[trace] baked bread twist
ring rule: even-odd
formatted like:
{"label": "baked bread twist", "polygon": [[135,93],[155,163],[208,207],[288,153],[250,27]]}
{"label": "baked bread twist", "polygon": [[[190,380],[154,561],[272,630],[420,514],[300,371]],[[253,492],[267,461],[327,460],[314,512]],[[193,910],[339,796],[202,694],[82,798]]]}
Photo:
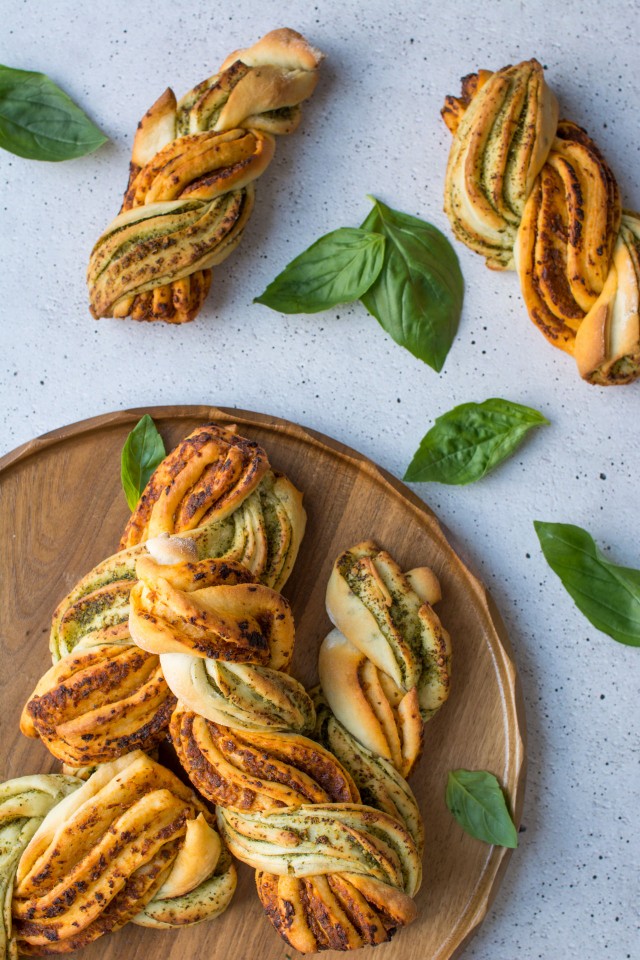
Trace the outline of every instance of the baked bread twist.
{"label": "baked bread twist", "polygon": [[175,776],[138,750],[100,767],[85,783],[51,809],[25,848],[16,872],[12,905],[13,929],[20,955],[45,955],[69,952],[123,926],[128,921],[159,927],[177,926],[214,918],[227,907],[236,886],[236,873],[206,807]]}
{"label": "baked bread twist", "polygon": [[5,960],[18,960],[18,948],[12,929],[12,900],[15,877],[22,854],[50,810],[65,797],[81,786],[81,780],[59,774],[39,774],[14,779],[0,784],[0,956]]}
{"label": "baked bread twist", "polygon": [[517,269],[528,314],[550,343],[574,356],[583,379],[601,385],[629,383],[640,375],[640,269],[638,265],[638,217],[628,213],[621,227],[621,206],[616,179],[600,151],[584,130],[568,120],[558,121],[557,101],[545,80],[542,66],[534,59],[493,72],[482,70],[463,79],[461,97],[447,97],[441,114],[454,137],[445,178],[445,209],[457,238],[487,258],[487,265],[495,269]]}
{"label": "baked bread twist", "polygon": [[[165,566],[144,560],[138,562],[139,583],[133,592],[129,625],[132,637],[147,649],[159,652],[164,675],[180,699],[171,721],[171,734],[178,756],[192,782],[203,795],[217,804],[220,829],[234,854],[257,869],[258,893],[272,922],[289,944],[304,952],[331,947],[342,950],[386,940],[397,926],[407,923],[415,916],[414,894],[420,882],[420,856],[413,835],[400,818],[362,804],[353,779],[329,751],[303,734],[313,726],[313,705],[298,683],[282,673],[284,688],[275,682],[276,673],[287,669],[293,649],[293,625],[282,606],[279,614],[291,628],[291,643],[286,645],[264,627],[257,631],[251,622],[261,601],[257,593],[252,605],[244,605],[245,624],[226,624],[227,643],[220,645],[220,610],[241,612],[242,608],[227,603],[225,584],[199,587],[200,564],[193,565],[192,585],[185,582],[183,565]],[[229,711],[226,724],[219,723],[221,692],[212,681],[213,670],[193,669],[198,662],[208,664],[214,655],[233,656],[230,644],[237,644],[239,662],[250,649],[243,636],[247,628],[253,633],[254,662],[245,661],[241,684],[235,687],[233,710],[242,707],[239,725]],[[175,659],[181,684],[173,686]],[[252,722],[252,704],[260,704]],[[244,594],[250,585],[240,584]]]}
{"label": "baked bread twist", "polygon": [[134,141],[129,182],[121,211],[98,240],[92,252],[88,270],[91,312],[95,318],[110,316],[181,323],[193,320],[204,302],[211,283],[211,267],[224,261],[238,244],[254,205],[254,181],[266,170],[275,150],[275,136],[293,132],[300,121],[301,105],[313,92],[322,55],[291,29],[274,30],[249,49],[236,51],[224,62],[219,73],[199,84],[178,102],[169,88],[141,119]]}
{"label": "baked bread twist", "polygon": [[441,597],[438,581],[428,568],[418,568],[405,574],[389,554],[368,540],[348,550],[337,559],[328,583],[326,600],[328,614],[336,628],[324,640],[319,653],[319,676],[324,695],[334,715],[373,754],[386,759],[404,776],[408,776],[420,755],[423,741],[423,723],[436,712],[448,696],[451,653],[449,636],[431,606]]}
{"label": "baked bread twist", "polygon": [[[301,495],[286,477],[273,474],[263,447],[236,434],[235,429],[208,424],[195,430],[166,457],[153,474],[124,532],[121,551],[100,564],[82,579],[58,607],[54,615],[50,643],[55,665],[42,677],[22,712],[21,729],[28,736],[41,738],[54,756],[73,767],[102,763],[135,749],[150,750],[164,737],[176,701],[164,677],[157,654],[148,653],[132,644],[128,628],[129,605],[137,559],[150,560],[149,549],[166,561],[178,542],[178,556],[201,557],[215,570],[225,563],[246,581],[256,575],[263,583],[281,585],[288,579],[304,532],[305,518]],[[220,699],[227,710],[227,689],[240,681],[231,679],[232,665],[219,679],[226,693]],[[181,538],[168,539],[177,532]]]}

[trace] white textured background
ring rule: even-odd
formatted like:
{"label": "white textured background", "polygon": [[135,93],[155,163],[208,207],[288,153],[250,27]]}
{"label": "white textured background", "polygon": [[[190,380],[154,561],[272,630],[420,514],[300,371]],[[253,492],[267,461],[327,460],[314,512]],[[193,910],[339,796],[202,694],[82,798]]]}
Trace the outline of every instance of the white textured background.
{"label": "white textured background", "polygon": [[[466,281],[466,303],[459,334],[440,377],[393,343],[359,305],[309,317],[283,317],[250,302],[285,263],[323,232],[364,219],[370,192],[447,230],[441,199],[449,136],[438,115],[444,94],[458,92],[458,77],[480,66],[494,68],[535,55],[544,63],[565,114],[588,128],[614,167],[626,206],[640,208],[640,69],[638,63],[638,5],[632,0],[489,1],[409,0],[394,5],[376,0],[186,2],[123,0],[87,4],[73,0],[1,0],[0,62],[45,71],[87,110],[112,140],[98,154],[67,163],[48,165],[0,154],[2,222],[0,257],[0,453],[54,427],[119,407],[204,402],[272,413],[311,426],[350,444],[400,476],[435,416],[459,403],[498,395],[535,406],[553,421],[494,475],[471,487],[416,486],[449,527],[498,602],[512,636],[526,696],[529,734],[529,778],[520,849],[514,856],[494,909],[465,955],[480,960],[640,958],[637,906],[639,764],[637,711],[639,653],[599,634],[582,618],[542,559],[531,521],[535,518],[581,524],[618,562],[640,566],[638,502],[640,386],[600,389],[582,384],[570,359],[549,347],[525,316],[515,276],[489,273],[480,258],[457,246]],[[119,207],[136,122],[168,83],[180,95],[214,70],[230,51],[283,24],[299,29],[329,55],[298,135],[280,140],[276,159],[258,185],[256,210],[238,252],[217,270],[207,305],[195,323],[182,328],[89,318],[83,277],[90,246]]]}

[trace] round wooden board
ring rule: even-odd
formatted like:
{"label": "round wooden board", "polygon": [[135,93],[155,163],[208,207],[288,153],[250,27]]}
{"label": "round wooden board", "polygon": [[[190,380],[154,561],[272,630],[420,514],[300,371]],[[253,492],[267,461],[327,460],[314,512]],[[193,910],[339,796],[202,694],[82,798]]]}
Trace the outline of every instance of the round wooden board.
{"label": "round wooden board", "polygon": [[[436,609],[453,640],[453,686],[449,701],[426,728],[424,755],[411,779],[426,824],[425,879],[417,899],[419,919],[374,953],[377,960],[446,960],[458,956],[484,916],[496,892],[510,854],[467,837],[445,807],[444,794],[448,771],[459,767],[494,771],[507,791],[518,824],[524,793],[524,707],[509,642],[499,616],[484,588],[456,555],[431,511],[401,483],[357,453],[313,431],[265,415],[201,406],[183,406],[124,411],[83,421],[30,442],[0,460],[0,547],[3,563],[0,595],[2,654],[2,779],[58,768],[41,743],[23,738],[17,726],[22,705],[49,663],[48,640],[50,617],[57,603],[87,570],[115,550],[129,513],[120,486],[120,450],[129,431],[145,412],[154,418],[168,450],[195,427],[209,420],[238,423],[240,432],[264,444],[273,467],[286,473],[304,493],[309,522],[297,564],[284,592],[292,603],[298,635],[292,673],[307,685],[315,682],[318,645],[330,626],[324,607],[324,592],[331,565],[340,551],[368,537],[389,550],[405,569],[424,563],[432,567],[442,582],[443,599]],[[283,960],[294,955],[264,917],[254,889],[252,871],[241,865],[238,890],[230,908],[218,920],[178,932],[154,932],[130,925],[116,935],[96,942],[82,953],[90,960],[143,957],[147,960],[247,960]],[[343,955],[327,951],[327,959]]]}

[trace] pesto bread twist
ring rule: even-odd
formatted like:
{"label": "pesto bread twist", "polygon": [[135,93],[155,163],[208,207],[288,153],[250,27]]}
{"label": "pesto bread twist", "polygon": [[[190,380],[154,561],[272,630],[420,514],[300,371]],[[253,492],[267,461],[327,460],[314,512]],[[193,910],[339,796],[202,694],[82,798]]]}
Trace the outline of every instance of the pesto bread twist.
{"label": "pesto bread twist", "polygon": [[[257,869],[258,891],[268,916],[286,941],[304,953],[330,946],[346,949],[387,940],[394,929],[416,916],[412,897],[420,883],[420,854],[413,835],[401,818],[363,804],[352,777],[330,751],[307,735],[314,730],[314,706],[302,687],[286,674],[293,651],[293,622],[285,601],[264,593],[257,584],[215,582],[216,573],[200,564],[159,564],[142,557],[137,566],[138,585],[133,590],[129,626],[132,637],[146,649],[159,652],[165,678],[179,699],[169,730],[180,761],[196,789],[217,805],[218,825],[233,854]],[[241,666],[242,673],[221,674],[227,685],[219,684],[220,667]],[[231,691],[227,708],[224,704],[227,690]]]}
{"label": "pesto bread twist", "polygon": [[517,269],[528,315],[550,343],[575,357],[580,375],[589,382],[603,386],[628,383],[640,376],[640,300],[638,296],[637,219],[632,213],[621,220],[621,204],[616,179],[604,157],[587,133],[569,120],[558,121],[558,104],[544,77],[543,69],[535,59],[493,72],[482,70],[463,79],[461,97],[447,97],[442,115],[453,136],[445,183],[445,209],[457,238],[487,258],[487,265],[495,269]]}
{"label": "pesto bread twist", "polygon": [[327,587],[326,601],[328,614],[336,628],[322,642],[319,657],[319,673],[322,690],[333,714],[356,739],[375,755],[386,759],[405,777],[409,775],[422,751],[424,722],[431,718],[449,696],[451,653],[450,640],[432,606],[441,597],[437,577],[427,568],[417,568],[405,574],[391,556],[369,540],[341,553],[334,565]]}
{"label": "pesto bread twist", "polygon": [[49,811],[63,799],[81,786],[81,780],[59,774],[38,774],[17,778],[0,784],[0,909],[0,960],[18,960],[18,945],[12,929],[12,902],[15,877],[23,853]]}
{"label": "pesto bread twist", "polygon": [[235,890],[236,873],[207,808],[174,775],[138,750],[101,766],[81,785],[49,811],[24,850],[15,875],[12,905],[13,929],[20,955],[46,955],[70,952],[122,927],[128,921],[159,927],[178,926],[214,918],[226,908]]}
{"label": "pesto bread twist", "polygon": [[313,94],[322,55],[294,30],[280,29],[268,34],[252,47],[230,54],[218,73],[198,84],[178,102],[169,88],[143,117],[136,132],[130,168],[130,178],[121,211],[97,241],[90,258],[88,273],[91,311],[94,317],[131,317],[136,320],[183,323],[194,319],[204,302],[211,283],[211,268],[226,259],[239,242],[254,205],[254,181],[263,173],[274,155],[275,136],[293,133],[301,119],[301,103]]}
{"label": "pesto bread twist", "polygon": [[[40,737],[54,756],[72,767],[103,763],[133,749],[151,750],[165,735],[176,699],[165,679],[157,653],[144,651],[132,642],[128,627],[131,590],[136,582],[136,561],[152,561],[151,554],[170,562],[173,550],[195,562],[199,557],[213,569],[235,570],[241,580],[280,585],[288,578],[304,532],[305,518],[301,495],[285,476],[273,474],[263,447],[238,435],[234,429],[207,423],[190,434],[162,462],[152,476],[124,532],[121,551],[98,565],[78,583],[54,613],[50,643],[54,665],[40,680],[23,711],[20,728],[27,736]],[[240,681],[230,677],[235,663],[220,680],[226,690]]]}

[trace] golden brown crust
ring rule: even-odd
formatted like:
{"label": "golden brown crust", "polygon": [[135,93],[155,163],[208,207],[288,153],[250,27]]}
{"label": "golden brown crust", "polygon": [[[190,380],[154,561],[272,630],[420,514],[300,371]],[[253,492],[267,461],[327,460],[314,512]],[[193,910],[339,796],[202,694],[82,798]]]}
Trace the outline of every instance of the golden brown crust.
{"label": "golden brown crust", "polygon": [[517,238],[515,254],[524,299],[531,318],[549,341],[569,353],[573,353],[576,335],[586,314],[595,303],[603,288],[610,268],[613,247],[620,224],[620,201],[615,178],[595,144],[582,129],[567,121],[561,121],[553,148],[525,207]]}
{"label": "golden brown crust", "polygon": [[223,518],[235,510],[257,486],[269,468],[267,454],[259,444],[236,434],[235,427],[223,427],[210,423],[198,428],[177,445],[158,467],[149,481],[128,523],[120,543],[120,549],[124,549],[164,533],[174,534],[193,529],[204,523]]}
{"label": "golden brown crust", "polygon": [[24,708],[20,726],[24,735],[41,738],[55,758],[71,766],[103,763],[135,749],[149,751],[165,736],[175,700],[162,674],[158,657],[147,653],[129,643],[103,643],[88,649],[78,649],[61,660],[44,674]]}
{"label": "golden brown crust", "polygon": [[358,792],[350,777],[334,757],[316,743],[298,734],[244,732],[205,720],[179,703],[171,718],[171,738],[181,763],[193,784],[211,802],[241,811],[262,811],[304,803],[345,802],[358,799]]}
{"label": "golden brown crust", "polygon": [[406,894],[378,881],[362,882],[365,878],[350,874],[333,874],[326,876],[300,878],[279,876],[259,870],[256,874],[256,883],[259,897],[268,917],[283,939],[301,953],[311,953],[328,949],[346,951],[389,941],[398,928],[413,921],[416,914],[415,904]]}
{"label": "golden brown crust", "polygon": [[494,72],[481,69],[476,73],[469,74],[461,78],[461,93],[459,98],[449,94],[445,98],[445,103],[441,111],[441,115],[451,134],[455,134],[462,119],[472,100],[492,76]]}
{"label": "golden brown crust", "polygon": [[239,60],[250,66],[260,66],[266,64],[274,64],[287,70],[298,69],[315,72],[325,55],[309,44],[302,34],[289,28],[279,28],[268,33],[251,47],[235,51],[227,57],[221,66],[220,70],[225,71]]}
{"label": "golden brown crust", "polygon": [[263,664],[277,670],[287,667],[292,655],[294,640],[294,626],[290,606],[282,595],[256,582],[254,577],[240,564],[211,559],[170,565],[159,564],[149,556],[142,556],[135,565],[138,581],[132,588],[130,599],[129,629],[134,642],[152,654],[180,653],[238,663]]}
{"label": "golden brown crust", "polygon": [[589,382],[601,386],[631,383],[640,376],[640,215],[629,212],[624,214],[614,251],[613,262],[600,296],[582,322],[575,341],[575,357],[581,376]]}

